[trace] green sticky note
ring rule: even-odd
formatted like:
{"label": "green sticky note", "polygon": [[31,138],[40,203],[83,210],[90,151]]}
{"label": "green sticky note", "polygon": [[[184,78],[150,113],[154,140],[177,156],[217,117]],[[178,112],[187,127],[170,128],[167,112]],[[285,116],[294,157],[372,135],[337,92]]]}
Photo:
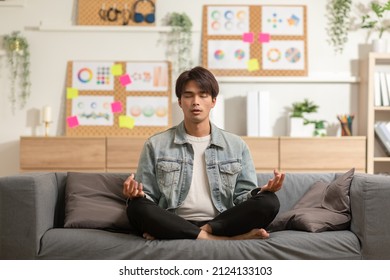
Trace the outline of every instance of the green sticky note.
{"label": "green sticky note", "polygon": [[252,59],[251,59],[247,62],[248,70],[248,71],[252,72],[250,71],[255,71],[260,69],[258,59],[254,58]]}
{"label": "green sticky note", "polygon": [[123,116],[119,116],[119,127],[122,128],[127,128],[132,129],[134,127],[135,123],[135,122],[134,118],[130,117],[131,116],[121,115]]}
{"label": "green sticky note", "polygon": [[78,89],[74,88],[67,88],[67,99],[73,99],[78,97]]}
{"label": "green sticky note", "polygon": [[122,69],[122,65],[120,64],[116,64],[112,66],[111,69],[111,73],[115,76],[117,76],[122,75],[123,71]]}

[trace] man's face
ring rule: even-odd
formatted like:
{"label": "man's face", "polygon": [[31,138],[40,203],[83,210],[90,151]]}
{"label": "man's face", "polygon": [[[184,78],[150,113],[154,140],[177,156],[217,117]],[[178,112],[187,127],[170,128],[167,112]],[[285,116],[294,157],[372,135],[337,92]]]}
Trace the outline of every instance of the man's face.
{"label": "man's face", "polygon": [[209,122],[209,114],[211,109],[215,106],[216,102],[216,98],[212,98],[211,93],[202,91],[198,85],[195,81],[189,81],[186,85],[184,91],[181,96],[179,100],[179,104],[183,111],[185,120],[190,121],[194,123],[200,123],[204,121]]}

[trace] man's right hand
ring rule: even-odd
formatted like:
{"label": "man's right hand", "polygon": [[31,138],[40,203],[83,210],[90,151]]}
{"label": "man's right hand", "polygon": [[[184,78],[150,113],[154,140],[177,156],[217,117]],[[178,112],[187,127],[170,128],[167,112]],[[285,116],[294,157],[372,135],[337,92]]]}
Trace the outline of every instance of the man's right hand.
{"label": "man's right hand", "polygon": [[130,199],[131,199],[139,197],[145,197],[145,193],[143,191],[143,187],[142,183],[138,183],[135,179],[134,181],[134,174],[131,174],[125,181],[123,185],[123,194]]}

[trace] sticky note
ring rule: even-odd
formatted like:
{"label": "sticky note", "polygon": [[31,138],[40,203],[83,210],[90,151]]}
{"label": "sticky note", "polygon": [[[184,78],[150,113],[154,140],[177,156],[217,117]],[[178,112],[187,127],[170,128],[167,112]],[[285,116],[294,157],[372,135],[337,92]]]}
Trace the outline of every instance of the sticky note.
{"label": "sticky note", "polygon": [[119,81],[120,79],[120,83],[124,86],[125,86],[132,83],[130,76],[127,74],[120,76]]}
{"label": "sticky note", "polygon": [[270,34],[268,33],[260,33],[259,36],[259,42],[262,43],[268,43],[270,40]]}
{"label": "sticky note", "polygon": [[134,127],[135,123],[135,122],[134,118],[124,115],[120,116],[119,117],[119,127],[123,128],[127,128],[132,129]]}
{"label": "sticky note", "polygon": [[71,99],[79,97],[78,96],[78,89],[74,88],[67,88],[67,99]]}
{"label": "sticky note", "polygon": [[111,103],[111,108],[113,113],[117,113],[122,112],[122,103],[119,101]]}
{"label": "sticky note", "polygon": [[254,39],[254,34],[251,32],[247,32],[249,33],[243,33],[243,37],[242,38],[243,42],[252,43],[253,43]]}
{"label": "sticky note", "polygon": [[79,122],[77,116],[71,116],[67,118],[67,123],[70,128],[76,127],[79,126]]}
{"label": "sticky note", "polygon": [[111,71],[112,75],[117,76],[122,75],[123,71],[122,69],[122,65],[120,64],[116,64],[111,67]]}
{"label": "sticky note", "polygon": [[255,71],[260,69],[258,59],[254,58],[255,59],[251,59],[247,62],[248,70],[248,71],[252,72],[250,71]]}

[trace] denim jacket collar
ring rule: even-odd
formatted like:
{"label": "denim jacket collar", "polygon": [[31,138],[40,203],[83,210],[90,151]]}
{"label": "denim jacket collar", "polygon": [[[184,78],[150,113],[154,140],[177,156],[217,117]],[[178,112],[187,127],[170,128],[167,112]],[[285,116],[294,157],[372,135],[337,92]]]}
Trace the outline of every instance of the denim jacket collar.
{"label": "denim jacket collar", "polygon": [[[211,122],[210,121],[211,129],[211,139],[210,144],[213,145],[223,148],[225,148],[225,144],[224,141],[221,141],[221,133],[219,129]],[[174,143],[179,144],[183,144],[188,143],[188,141],[186,137],[186,133],[184,125],[184,121],[183,121],[176,127]]]}

